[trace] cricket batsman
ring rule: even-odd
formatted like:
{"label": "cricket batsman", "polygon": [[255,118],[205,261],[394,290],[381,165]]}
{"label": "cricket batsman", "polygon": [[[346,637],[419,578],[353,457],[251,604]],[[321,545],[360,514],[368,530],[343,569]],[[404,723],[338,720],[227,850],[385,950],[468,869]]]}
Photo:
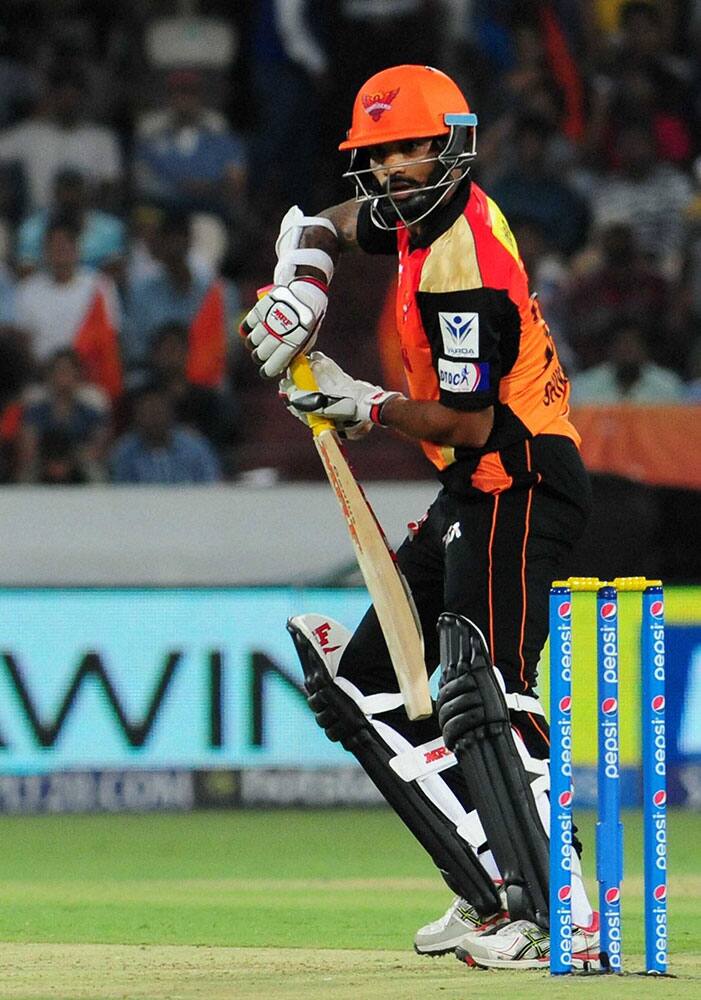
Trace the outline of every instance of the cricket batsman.
{"label": "cricket batsman", "polygon": [[[421,954],[455,953],[469,965],[498,968],[541,968],[549,962],[548,903],[549,729],[534,691],[538,660],[547,636],[549,587],[584,528],[590,507],[590,486],[578,451],[579,437],[569,418],[569,384],[506,220],[496,203],[470,179],[470,165],[475,157],[477,117],[452,79],[432,67],[402,64],[377,73],[359,90],[342,150],[348,150],[356,197],[310,218],[294,206],[282,220],[273,285],[246,317],[241,329],[264,378],[278,379],[289,410],[302,418],[311,411],[333,419],[340,433],[356,439],[378,426],[419,440],[440,481],[439,495],[396,553],[424,630],[427,674],[441,667],[439,695],[432,718],[409,721],[377,618],[371,606],[354,634],[319,614],[294,617],[288,624],[303,667],[309,705],[324,732],[351,752],[435,863],[456,897],[443,917],[417,931],[414,948]],[[357,249],[398,258],[396,321],[409,396],[355,379],[320,351],[310,355],[318,393],[297,389],[286,373],[294,356],[312,349],[325,314],[330,285],[339,254]],[[577,847],[573,857],[573,967],[598,968],[598,920],[584,892]]]}

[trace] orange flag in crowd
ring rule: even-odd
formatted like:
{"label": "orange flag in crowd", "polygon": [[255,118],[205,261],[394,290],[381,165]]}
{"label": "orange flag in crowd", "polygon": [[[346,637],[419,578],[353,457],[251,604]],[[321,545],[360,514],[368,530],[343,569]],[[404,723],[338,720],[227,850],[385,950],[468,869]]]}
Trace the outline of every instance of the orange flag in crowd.
{"label": "orange flag in crowd", "polygon": [[91,304],[76,333],[74,341],[74,349],[83,362],[86,377],[99,386],[114,400],[122,393],[122,371],[116,327],[109,310],[103,289],[98,286]]}
{"label": "orange flag in crowd", "polygon": [[21,403],[15,400],[9,403],[0,413],[0,442],[11,442],[16,440],[21,426],[23,412]]}
{"label": "orange flag in crowd", "polygon": [[187,367],[187,377],[190,382],[213,388],[219,387],[224,377],[226,356],[226,312],[222,282],[215,282],[206,293],[199,309],[190,326],[189,347]]}

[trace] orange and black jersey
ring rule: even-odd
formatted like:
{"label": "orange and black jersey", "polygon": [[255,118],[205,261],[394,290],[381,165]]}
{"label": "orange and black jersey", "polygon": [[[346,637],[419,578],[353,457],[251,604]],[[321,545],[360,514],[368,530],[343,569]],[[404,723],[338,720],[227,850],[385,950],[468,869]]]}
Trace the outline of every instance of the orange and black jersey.
{"label": "orange and black jersey", "polygon": [[392,233],[378,229],[371,220],[369,205],[362,206],[358,222],[358,243],[367,253],[398,254],[399,269],[396,319],[407,382],[412,399],[439,400],[444,406],[465,411],[494,407],[494,427],[485,445],[480,449],[444,446],[422,441],[423,449],[451,493],[494,493],[546,479],[575,501],[571,488],[580,483],[578,451],[579,436],[568,418],[569,385],[535,296],[529,294],[527,276],[513,235],[499,207],[475,184],[466,178],[450,201],[430,215],[419,239],[412,240],[406,227]]}

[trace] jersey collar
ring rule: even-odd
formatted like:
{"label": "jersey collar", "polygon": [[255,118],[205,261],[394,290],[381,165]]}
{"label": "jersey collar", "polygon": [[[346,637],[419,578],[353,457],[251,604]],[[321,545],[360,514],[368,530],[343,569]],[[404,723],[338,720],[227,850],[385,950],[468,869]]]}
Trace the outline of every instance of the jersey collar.
{"label": "jersey collar", "polygon": [[421,233],[418,237],[410,236],[410,250],[427,247],[448,230],[464,211],[471,192],[471,179],[469,175],[461,180],[452,196],[448,202],[438,207],[435,212],[428,216],[423,225]]}

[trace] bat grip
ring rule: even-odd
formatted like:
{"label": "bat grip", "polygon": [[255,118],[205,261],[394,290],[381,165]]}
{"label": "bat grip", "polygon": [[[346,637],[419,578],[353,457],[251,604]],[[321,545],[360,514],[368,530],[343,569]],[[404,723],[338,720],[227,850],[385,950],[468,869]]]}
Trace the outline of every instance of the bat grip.
{"label": "bat grip", "polygon": [[[305,355],[299,355],[292,360],[289,370],[293,381],[297,388],[311,392],[317,392],[319,388],[315,380],[311,366],[308,359]],[[308,413],[306,418],[310,428],[315,437],[323,432],[335,429],[334,422],[328,418],[314,413]]]}

